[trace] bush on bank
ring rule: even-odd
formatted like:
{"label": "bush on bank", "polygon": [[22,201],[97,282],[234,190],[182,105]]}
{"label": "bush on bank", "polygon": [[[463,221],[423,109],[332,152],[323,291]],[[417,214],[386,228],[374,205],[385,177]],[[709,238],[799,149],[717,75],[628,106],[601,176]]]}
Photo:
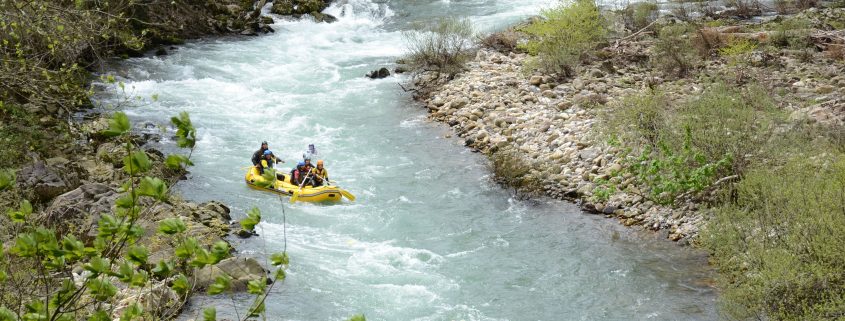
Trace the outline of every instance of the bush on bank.
{"label": "bush on bank", "polygon": [[551,74],[558,74],[565,77],[573,76],[574,68],[579,65],[584,56],[596,48],[604,39],[607,33],[604,20],[594,0],[577,0],[541,12],[542,18],[520,29],[529,35],[531,40],[521,46],[535,58],[529,62],[530,69],[538,70]]}

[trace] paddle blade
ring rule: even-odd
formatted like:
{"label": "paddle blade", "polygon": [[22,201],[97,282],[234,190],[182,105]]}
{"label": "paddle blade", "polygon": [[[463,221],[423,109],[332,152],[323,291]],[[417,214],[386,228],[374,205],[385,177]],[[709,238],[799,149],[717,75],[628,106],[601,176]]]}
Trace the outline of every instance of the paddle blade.
{"label": "paddle blade", "polygon": [[293,191],[293,193],[290,199],[290,203],[292,204],[296,202],[299,197],[300,193],[300,191]]}
{"label": "paddle blade", "polygon": [[341,189],[340,190],[341,195],[342,195],[351,201],[355,201],[356,197],[348,191]]}

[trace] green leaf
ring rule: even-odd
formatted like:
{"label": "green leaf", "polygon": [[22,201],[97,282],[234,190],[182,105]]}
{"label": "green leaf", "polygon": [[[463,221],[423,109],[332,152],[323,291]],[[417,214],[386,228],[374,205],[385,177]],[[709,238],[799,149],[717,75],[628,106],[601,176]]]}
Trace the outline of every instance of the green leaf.
{"label": "green leaf", "polygon": [[102,214],[98,222],[98,236],[103,237],[109,237],[114,236],[117,232],[119,230],[120,226],[118,222],[115,217],[108,214]]}
{"label": "green leaf", "polygon": [[113,297],[117,293],[117,289],[110,281],[103,279],[96,278],[89,281],[89,288],[92,294],[96,300],[101,301],[106,301]]}
{"label": "green leaf", "polygon": [[159,227],[158,231],[162,233],[167,235],[171,235],[178,234],[184,232],[187,228],[183,220],[177,217],[178,218],[171,218],[165,219],[159,222]]}
{"label": "green leaf", "polygon": [[172,272],[173,267],[172,266],[169,262],[162,260],[157,263],[157,265],[150,271],[155,275],[161,277],[165,277],[169,276]]}
{"label": "green leaf", "polygon": [[[7,277],[7,275],[5,271],[0,270],[0,283],[2,283],[6,281]],[[2,320],[1,318],[0,320]]]}
{"label": "green leaf", "polygon": [[174,170],[178,170],[183,168],[183,164],[185,167],[194,165],[189,158],[183,155],[176,154],[172,154],[167,156],[165,163],[166,167]]}
{"label": "green leaf", "polygon": [[10,310],[5,307],[0,307],[0,321],[15,321],[17,320],[17,316]]}
{"label": "green leaf", "polygon": [[203,320],[206,321],[216,321],[216,308],[214,307],[208,307],[203,310]]}
{"label": "green leaf", "polygon": [[258,295],[264,294],[265,289],[267,284],[267,280],[265,278],[261,278],[261,279],[249,281],[247,285],[248,287],[248,293]]}
{"label": "green leaf", "polygon": [[124,157],[124,171],[129,174],[132,175],[148,171],[151,167],[151,162],[147,154],[143,151],[134,151],[128,156]]}
{"label": "green leaf", "polygon": [[195,238],[189,237],[182,241],[175,249],[175,255],[179,258],[184,259],[188,259],[192,258],[199,248],[198,242]]}
{"label": "green leaf", "polygon": [[83,268],[93,274],[90,278],[94,278],[101,274],[109,272],[109,260],[101,257],[92,257],[87,264],[83,265]]}
{"label": "green leaf", "polygon": [[10,252],[20,257],[32,257],[36,255],[38,250],[38,244],[35,237],[32,233],[25,233],[17,235],[15,242],[15,245],[10,248]]}
{"label": "green leaf", "polygon": [[62,243],[62,247],[69,259],[77,259],[85,256],[85,248],[84,244],[80,241],[73,235],[68,235],[63,238]]}
{"label": "green leaf", "polygon": [[172,282],[171,289],[172,289],[181,295],[185,295],[189,289],[190,287],[187,277],[181,274],[177,275]]}
{"label": "green leaf", "polygon": [[261,221],[261,215],[260,210],[256,207],[254,207],[247,212],[247,217],[240,221],[242,228],[249,231],[254,231],[254,227]]}
{"label": "green leaf", "polygon": [[363,314],[357,314],[353,316],[347,321],[366,321],[365,315]]}
{"label": "green leaf", "polygon": [[165,182],[158,178],[148,177],[144,177],[141,181],[138,190],[138,194],[144,196],[148,196],[159,201],[167,201],[167,186]]}
{"label": "green leaf", "polygon": [[11,170],[0,170],[0,191],[6,190],[14,185],[16,179],[15,175],[15,171]]}
{"label": "green leaf", "polygon": [[102,310],[98,310],[86,320],[91,321],[111,321],[111,319],[109,315],[106,311]]}
{"label": "green leaf", "polygon": [[140,246],[133,246],[128,249],[127,253],[127,257],[129,260],[137,265],[146,265],[149,254],[148,250],[144,247]]}
{"label": "green leaf", "polygon": [[201,268],[205,266],[217,263],[215,257],[211,255],[209,251],[205,249],[200,248],[196,250],[193,260],[192,260],[190,264],[198,268]]}
{"label": "green leaf", "polygon": [[271,256],[271,263],[273,266],[288,265],[289,263],[289,258],[286,252],[281,252],[283,253],[273,253]]}
{"label": "green leaf", "polygon": [[21,203],[18,211],[8,210],[8,214],[11,220],[16,223],[25,223],[33,211],[31,203],[27,200],[23,200]]}
{"label": "green leaf", "polygon": [[177,139],[177,145],[181,148],[193,148],[196,143],[196,130],[192,124],[191,120],[187,112],[181,112],[178,117],[172,117],[171,122],[177,129],[176,135]]}
{"label": "green leaf", "polygon": [[284,270],[280,268],[276,270],[275,275],[275,281],[284,281],[286,277],[286,274]]}
{"label": "green leaf", "polygon": [[230,249],[229,244],[224,241],[217,241],[212,247],[211,253],[215,261],[211,264],[215,264],[224,259],[228,257],[230,253]]}
{"label": "green leaf", "polygon": [[135,273],[135,269],[132,265],[127,262],[123,262],[118,268],[118,271],[115,273],[111,274],[115,276],[122,282],[127,283],[131,282],[133,277]]}
{"label": "green leaf", "polygon": [[121,315],[120,320],[121,321],[130,321],[135,319],[141,317],[143,310],[140,304],[141,303],[135,302],[125,309],[123,314]]}
{"label": "green leaf", "polygon": [[133,276],[131,280],[130,285],[136,287],[145,287],[149,279],[149,275],[146,271],[142,270],[141,270],[136,273]]}
{"label": "green leaf", "polygon": [[103,135],[109,137],[119,136],[128,133],[131,128],[129,120],[126,114],[122,112],[116,112],[109,121],[109,128],[102,132]]}
{"label": "green leaf", "polygon": [[231,279],[226,276],[218,276],[213,284],[209,286],[207,293],[210,295],[216,295],[224,292],[230,289],[231,285]]}

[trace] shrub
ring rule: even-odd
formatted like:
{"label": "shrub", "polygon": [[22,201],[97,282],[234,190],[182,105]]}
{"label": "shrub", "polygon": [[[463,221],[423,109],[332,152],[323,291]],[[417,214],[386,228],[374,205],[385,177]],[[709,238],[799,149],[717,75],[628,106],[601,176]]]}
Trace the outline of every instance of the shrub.
{"label": "shrub", "polygon": [[802,18],[789,18],[791,19],[786,19],[776,26],[774,32],[771,34],[770,43],[777,47],[783,48],[800,49],[804,49],[810,46],[809,29],[811,25],[809,20]]}
{"label": "shrub", "polygon": [[436,71],[453,75],[463,70],[464,65],[472,56],[472,48],[474,33],[473,27],[468,19],[442,19],[433,25],[417,28],[416,30],[403,33],[409,53],[404,60],[414,69]]}
{"label": "shrub", "polygon": [[729,176],[740,177],[748,167],[751,160],[764,156],[777,123],[783,117],[763,90],[758,88],[736,89],[717,83],[710,85],[699,97],[680,103],[671,101],[659,93],[649,93],[624,99],[601,117],[603,122],[611,129],[603,134],[616,138],[631,151],[626,169],[648,188],[651,199],[661,203],[670,203],[683,193],[703,191],[718,180]]}
{"label": "shrub", "polygon": [[520,38],[519,33],[513,30],[504,30],[506,31],[496,32],[482,38],[480,42],[482,46],[504,53],[519,51],[518,47]]}
{"label": "shrub", "polygon": [[572,76],[573,70],[582,60],[584,56],[596,48],[604,39],[607,33],[605,23],[596,4],[593,0],[576,0],[570,3],[565,3],[558,7],[542,11],[542,18],[522,28],[530,37],[530,41],[521,46],[536,58],[532,62],[531,69],[538,69],[550,73],[558,73],[566,77]]}
{"label": "shrub", "polygon": [[845,228],[845,193],[845,155],[838,154],[814,157],[800,156],[792,159],[782,166],[757,168],[749,173],[737,186],[736,200],[718,209],[702,234],[703,244],[711,251],[713,261],[723,276],[721,280],[723,311],[735,319],[808,320],[830,320],[841,319],[845,310],[845,276],[842,272],[845,267],[845,239],[841,236]]}
{"label": "shrub", "polygon": [[736,83],[739,84],[743,83],[746,77],[748,67],[750,63],[751,54],[757,47],[756,43],[746,39],[740,39],[736,38],[728,41],[728,45],[719,50],[721,56],[727,60],[727,64],[734,74]]}
{"label": "shrub", "polygon": [[629,4],[623,11],[624,21],[626,28],[632,31],[637,31],[646,27],[657,19],[659,12],[659,8],[657,4],[652,2],[636,2],[638,3]]}
{"label": "shrub", "polygon": [[693,31],[692,27],[686,24],[677,24],[663,27],[660,31],[654,46],[651,58],[653,66],[663,69],[666,73],[675,75],[679,77],[684,77],[689,74],[690,70],[695,67],[699,60],[695,49],[690,39],[690,35]]}
{"label": "shrub", "polygon": [[491,161],[491,168],[497,182],[506,186],[512,187],[516,193],[522,192],[524,196],[530,196],[541,189],[541,179],[530,171],[534,167],[530,161],[524,157],[523,153],[510,147],[497,149],[489,157]]}
{"label": "shrub", "polygon": [[736,15],[741,18],[747,19],[752,17],[761,13],[760,2],[756,0],[726,0],[725,3],[728,7],[733,7],[736,11]]}

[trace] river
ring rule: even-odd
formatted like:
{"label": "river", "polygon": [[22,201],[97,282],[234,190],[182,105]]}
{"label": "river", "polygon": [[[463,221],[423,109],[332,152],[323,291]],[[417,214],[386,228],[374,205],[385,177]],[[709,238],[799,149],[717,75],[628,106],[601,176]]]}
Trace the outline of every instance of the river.
{"label": "river", "polygon": [[[230,206],[236,219],[254,205],[262,210],[261,238],[232,241],[242,254],[265,260],[264,250],[279,251],[286,240],[291,262],[287,280],[275,288],[267,303],[269,320],[342,320],[358,312],[373,320],[716,320],[715,291],[708,284],[713,275],[702,252],[672,244],[648,233],[629,231],[613,220],[582,213],[574,204],[549,200],[527,202],[514,199],[511,192],[492,183],[487,159],[466,149],[458,139],[446,138],[449,128],[426,121],[426,112],[396,85],[405,78],[366,79],[364,73],[390,64],[404,52],[402,29],[444,16],[469,17],[480,30],[494,30],[533,15],[553,0],[350,0],[326,10],[341,19],[335,24],[277,20],[274,34],[251,38],[223,38],[191,42],[165,56],[127,59],[113,68],[131,95],[147,98],[157,94],[159,100],[125,110],[134,120],[164,123],[176,112],[189,111],[200,136],[190,179],[175,186],[188,200],[221,200]],[[334,180],[358,196],[357,202],[334,205],[289,204],[270,194],[248,189],[243,182],[244,168],[262,140],[268,140],[274,153],[291,164],[298,160],[308,144],[314,144]],[[196,298],[184,318],[194,317],[201,306],[215,305],[221,317],[233,315],[232,302],[225,298]],[[244,295],[234,301],[245,305]],[[165,139],[163,148],[173,145]]]}

